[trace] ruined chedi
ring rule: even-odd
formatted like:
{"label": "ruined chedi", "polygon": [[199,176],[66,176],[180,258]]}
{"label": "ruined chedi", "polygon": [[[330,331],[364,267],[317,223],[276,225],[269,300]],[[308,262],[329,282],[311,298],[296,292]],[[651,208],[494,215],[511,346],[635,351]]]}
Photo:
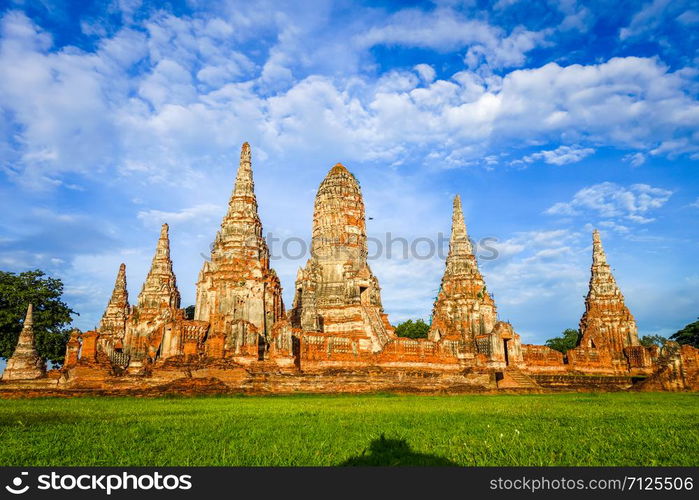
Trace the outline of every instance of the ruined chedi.
{"label": "ruined chedi", "polygon": [[580,321],[580,331],[582,335],[580,345],[587,348],[595,348],[608,351],[611,355],[613,366],[626,367],[626,359],[623,348],[640,345],[637,332],[637,328],[634,318],[625,304],[624,297],[612,275],[598,231],[594,229],[593,236],[593,258],[588,292],[585,302],[585,311]]}
{"label": "ruined chedi", "polygon": [[383,311],[380,295],[380,287],[367,262],[367,242],[364,205],[360,187],[354,176],[341,164],[337,164],[329,172],[320,185],[315,199],[312,234],[311,256],[304,267],[297,274],[294,304],[290,314],[292,326],[307,332],[317,332],[332,335],[336,338],[357,339],[359,352],[378,352],[395,334]]}
{"label": "ruined chedi", "polygon": [[101,333],[100,340],[104,345],[110,344],[114,344],[122,347],[128,318],[130,311],[126,278],[126,267],[124,263],[121,263],[117,275],[111,297],[103,315],[98,328]]}
{"label": "ruined chedi", "polygon": [[473,247],[468,235],[463,213],[460,196],[456,194],[453,203],[452,225],[448,256],[438,295],[434,305],[429,339],[436,342],[442,340],[457,340],[461,342],[466,352],[483,354],[507,364],[521,362],[519,336],[515,334],[509,323],[498,322],[495,302],[488,292],[482,275],[479,270]]}
{"label": "ruined chedi", "polygon": [[210,260],[205,261],[198,277],[196,293],[195,319],[209,322],[209,339],[221,338],[226,352],[237,354],[256,354],[251,351],[259,349],[259,355],[263,358],[273,325],[285,316],[280,282],[275,271],[271,267],[268,247],[262,235],[262,226],[258,213],[258,206],[254,190],[250,145],[246,142],[242,147],[239,166],[228,208],[212,246]]}
{"label": "ruined chedi", "polygon": [[35,347],[35,340],[33,328],[33,305],[29,304],[26,315],[16,348],[12,356],[8,361],[2,377],[2,381],[38,379],[46,375],[46,371],[45,362],[38,354]]}
{"label": "ruined chedi", "polygon": [[170,253],[169,230],[168,224],[163,224],[150,269],[137,299],[137,305],[133,307],[127,322],[124,345],[128,347],[132,363],[134,365],[146,357],[153,358],[155,354],[153,345],[154,339],[152,333],[161,330],[163,325],[183,316],[183,311],[179,309],[180,305],[180,294],[178,290]]}

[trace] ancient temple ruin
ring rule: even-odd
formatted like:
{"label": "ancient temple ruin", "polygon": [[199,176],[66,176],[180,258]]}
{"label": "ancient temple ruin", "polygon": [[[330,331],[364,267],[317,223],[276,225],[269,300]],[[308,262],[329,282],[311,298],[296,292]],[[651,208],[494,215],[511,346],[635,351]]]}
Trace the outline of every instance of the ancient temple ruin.
{"label": "ancient temple ruin", "polygon": [[457,194],[453,202],[452,226],[449,249],[445,270],[433,311],[429,339],[436,342],[448,340],[459,341],[470,357],[474,357],[479,353],[485,356],[492,366],[500,366],[520,365],[522,361],[519,335],[516,334],[509,323],[498,321],[495,303],[478,268],[477,261],[467,231],[460,198]]}
{"label": "ancient temple ruin", "polygon": [[31,304],[16,349],[3,376],[0,390],[84,391],[158,394],[169,391],[262,392],[364,392],[368,391],[459,392],[494,390],[614,390],[636,388],[675,390],[698,389],[699,349],[670,343],[663,349],[640,346],[635,321],[611,272],[598,232],[593,233],[591,278],[580,325],[580,343],[565,354],[541,345],[522,344],[513,324],[498,319],[495,302],[482,276],[467,229],[459,195],[454,198],[449,248],[427,339],[398,338],[382,306],[380,282],[369,266],[364,201],[358,180],[341,163],[332,167],[318,188],[314,204],[311,256],[296,276],[293,307],[285,312],[280,281],[270,264],[269,250],[263,234],[254,187],[251,148],[244,143],[228,207],[197,280],[194,319],[185,316],[170,256],[169,226],[163,223],[150,268],[134,306],[129,304],[125,265],[121,263],[110,300],[97,329],[85,332],[73,331],[67,344],[65,361],[61,369],[47,371],[34,345]]}
{"label": "ancient temple ruin", "polygon": [[3,381],[40,379],[46,375],[46,368],[44,360],[39,356],[35,347],[35,342],[33,326],[33,306],[29,303],[21,332],[19,336],[17,345],[13,354],[9,359],[6,367],[2,375]]}
{"label": "ancient temple ruin", "polygon": [[264,359],[273,325],[284,317],[284,307],[282,299],[280,282],[274,270],[270,268],[269,250],[263,236],[254,189],[250,146],[246,142],[242,148],[239,166],[232,195],[220,228],[213,242],[210,259],[204,262],[197,281],[195,315],[195,320],[208,324],[207,347],[209,356],[220,358],[230,355],[242,361],[249,359]]}
{"label": "ancient temple ruin", "polygon": [[585,311],[580,321],[580,331],[582,335],[580,345],[582,349],[597,349],[609,352],[610,361],[615,368],[624,370],[633,353],[645,351],[639,343],[636,324],[634,318],[625,304],[623,296],[612,274],[603,248],[598,230],[593,231],[593,259],[588,293],[585,302]]}
{"label": "ancient temple ruin", "polygon": [[296,281],[294,305],[290,313],[290,320],[293,327],[308,333],[306,338],[309,343],[325,344],[325,339],[332,338],[333,345],[357,353],[379,353],[386,343],[395,336],[382,307],[378,280],[373,274],[367,262],[367,239],[363,198],[357,180],[343,165],[337,164],[330,171],[319,187],[315,200],[313,220],[311,256],[305,267],[299,270]]}

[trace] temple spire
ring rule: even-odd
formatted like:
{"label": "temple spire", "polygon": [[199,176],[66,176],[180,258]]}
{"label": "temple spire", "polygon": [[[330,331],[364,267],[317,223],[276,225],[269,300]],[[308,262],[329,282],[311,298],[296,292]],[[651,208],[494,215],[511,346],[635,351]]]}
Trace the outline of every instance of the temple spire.
{"label": "temple spire", "polygon": [[29,303],[24,321],[22,330],[18,339],[18,343],[15,351],[15,355],[20,351],[32,352],[33,354],[38,356],[35,349],[34,342],[35,342],[33,326],[33,305]]}
{"label": "temple spire", "polygon": [[[245,142],[242,146],[240,155],[240,159],[231,203],[233,202],[233,198],[243,196],[255,198],[254,191],[254,185],[251,161],[251,149],[249,143]],[[255,209],[257,208],[255,200]]]}
{"label": "temple spire", "polygon": [[625,359],[623,349],[628,346],[638,345],[637,327],[633,317],[625,303],[624,297],[610,269],[598,230],[594,230],[592,237],[593,243],[591,273],[588,292],[585,302],[585,311],[580,322],[580,329],[582,336],[580,344],[585,347],[603,347],[610,350],[614,363],[624,365]]}
{"label": "temple spire", "polygon": [[161,231],[156,250],[156,253],[154,257],[153,262],[160,258],[161,259],[163,258],[169,260],[170,258],[169,226],[165,222],[161,227]]}
{"label": "temple spire", "polygon": [[23,326],[22,334],[26,333],[29,336],[27,337],[33,341],[33,305],[30,303],[28,306],[24,321]]}
{"label": "temple spire", "polygon": [[491,332],[497,322],[496,308],[491,295],[487,292],[485,283],[478,267],[472,244],[469,238],[464,218],[460,196],[456,195],[453,202],[452,225],[449,250],[439,292],[433,308],[432,323],[429,338],[435,340],[446,338],[465,341],[469,349],[476,350],[476,336]]}
{"label": "temple spire", "polygon": [[126,266],[121,262],[111,297],[101,320],[99,329],[103,333],[110,333],[115,334],[120,337],[124,335],[125,324],[129,307],[126,277]]}
{"label": "temple spire", "polygon": [[251,251],[260,259],[268,261],[268,249],[262,235],[262,225],[258,213],[258,207],[254,191],[254,185],[251,161],[251,153],[250,146],[246,141],[241,147],[240,161],[234,186],[228,206],[228,210],[221,223],[221,228],[216,236],[212,250],[212,262],[224,260],[228,261],[232,258],[246,258]]}
{"label": "temple spire", "polygon": [[465,256],[469,256],[473,255],[473,248],[468,235],[463,213],[460,195],[457,194],[454,198],[453,203],[452,228],[451,231],[449,257]]}
{"label": "temple spire", "polygon": [[609,294],[622,296],[608,263],[606,254],[602,245],[599,231],[596,228],[593,232],[593,247],[590,286],[588,294],[588,298],[600,295],[605,295]]}
{"label": "temple spire", "polygon": [[297,274],[294,307],[290,313],[291,325],[306,331],[320,331],[342,337],[355,339],[360,338],[358,349],[374,352],[380,351],[393,335],[393,330],[383,312],[378,280],[372,273],[367,261],[368,255],[364,201],[358,181],[342,164],[337,163],[330,170],[319,186],[314,203],[311,250],[311,255],[303,271]]}
{"label": "temple spire", "polygon": [[254,187],[250,146],[246,141],[242,146],[237,174],[226,213],[222,220],[220,228],[215,237],[211,250],[211,258],[204,262],[197,281],[195,319],[209,321],[211,331],[221,335],[230,330],[231,322],[247,321],[253,324],[260,332],[267,333],[274,322],[283,316],[283,308],[279,280],[270,267],[269,249],[264,238]]}
{"label": "temple spire", "polygon": [[128,295],[126,277],[126,267],[124,263],[121,263],[119,268],[114,287],[108,307],[114,305],[121,307],[124,305],[128,306]]}
{"label": "temple spire", "polygon": [[596,228],[593,232],[593,267],[604,265],[607,265],[606,255],[603,248],[599,232]]}
{"label": "temple spire", "polygon": [[180,302],[180,295],[176,284],[176,280],[170,255],[169,227],[166,223],[162,225],[160,235],[150,269],[145,281],[141,292],[138,297],[138,303],[139,307],[157,307],[164,305],[171,307],[179,308]]}
{"label": "temple spire", "polygon": [[2,376],[2,380],[11,380],[34,379],[42,377],[45,373],[45,364],[38,354],[35,347],[35,340],[33,326],[33,306],[29,303],[22,329],[18,339],[17,345],[11,358],[8,360],[6,368]]}

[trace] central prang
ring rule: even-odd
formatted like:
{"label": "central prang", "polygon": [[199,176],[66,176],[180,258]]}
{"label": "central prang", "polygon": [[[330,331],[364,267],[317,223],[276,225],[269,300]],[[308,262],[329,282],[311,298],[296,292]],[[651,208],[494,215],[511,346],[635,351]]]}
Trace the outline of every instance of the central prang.
{"label": "central prang", "polygon": [[341,164],[337,164],[330,171],[319,187],[315,200],[311,250],[312,254],[305,267],[299,270],[296,281],[294,305],[290,313],[291,325],[304,331],[330,334],[341,339],[350,348],[359,352],[378,352],[395,334],[382,309],[379,285],[367,262],[367,243],[364,206],[360,187],[354,176]]}

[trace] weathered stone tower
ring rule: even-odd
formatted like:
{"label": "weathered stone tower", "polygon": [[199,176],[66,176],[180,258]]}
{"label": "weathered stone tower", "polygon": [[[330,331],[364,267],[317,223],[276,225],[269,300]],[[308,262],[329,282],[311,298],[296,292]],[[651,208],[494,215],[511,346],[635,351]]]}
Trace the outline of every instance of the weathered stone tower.
{"label": "weathered stone tower", "polygon": [[459,195],[454,198],[449,253],[446,260],[446,266],[437,298],[434,305],[429,339],[433,341],[456,340],[462,342],[464,352],[472,354],[483,354],[488,360],[507,365],[521,363],[521,352],[519,342],[519,336],[514,333],[510,324],[498,321],[495,303],[491,295],[487,291],[485,282],[480,272],[467,231]]}
{"label": "weathered stone tower", "polygon": [[196,294],[195,320],[210,322],[209,339],[221,338],[226,351],[235,354],[252,354],[260,346],[262,356],[273,325],[285,316],[280,282],[274,270],[270,268],[268,247],[262,235],[262,226],[258,213],[258,207],[254,189],[250,145],[246,142],[242,147],[236,181],[226,214],[213,243],[210,260],[205,261],[198,278]]}
{"label": "weathered stone tower", "polygon": [[348,337],[358,340],[359,350],[365,352],[378,352],[394,333],[383,312],[378,281],[371,271],[367,261],[367,244],[364,205],[360,187],[354,176],[342,164],[337,164],[330,171],[319,187],[315,200],[312,236],[312,254],[305,267],[298,272],[294,305],[290,315],[292,326],[307,332],[320,332],[339,337]]}
{"label": "weathered stone tower", "polygon": [[180,294],[178,290],[172,262],[170,255],[169,228],[168,224],[163,224],[150,269],[138,298],[138,307],[140,312],[158,312],[164,309],[180,308]]}
{"label": "weathered stone tower", "polygon": [[445,338],[453,340],[463,340],[469,350],[476,350],[476,337],[491,332],[497,320],[495,304],[487,289],[483,278],[479,270],[473,248],[468,236],[459,195],[454,198],[453,207],[452,226],[449,251],[446,261],[446,268],[442,279],[439,293],[433,311],[430,339],[436,341]]}
{"label": "weathered stone tower", "polygon": [[101,342],[112,344],[123,341],[126,330],[127,319],[130,311],[126,279],[126,267],[123,262],[119,268],[114,287],[110,300],[102,317],[99,327]]}
{"label": "weathered stone tower", "polygon": [[580,321],[580,331],[582,335],[580,345],[586,348],[595,348],[609,351],[613,364],[625,369],[627,361],[623,351],[625,347],[636,346],[640,345],[637,332],[637,328],[634,318],[625,304],[624,298],[611,272],[601,241],[599,233],[596,229],[593,233],[593,258],[589,288],[585,303],[585,311]]}
{"label": "weathered stone tower", "polygon": [[46,372],[45,362],[38,354],[35,348],[34,342],[33,321],[33,309],[32,304],[29,304],[21,333],[18,339],[18,343],[12,356],[8,361],[2,377],[2,381],[37,379],[45,376]]}
{"label": "weathered stone tower", "polygon": [[152,360],[156,353],[152,352],[154,335],[159,333],[163,326],[167,323],[182,316],[180,305],[180,294],[178,290],[170,256],[169,228],[167,224],[163,224],[150,269],[138,298],[137,303],[127,321],[125,344],[131,357],[132,366],[136,366],[147,354]]}

